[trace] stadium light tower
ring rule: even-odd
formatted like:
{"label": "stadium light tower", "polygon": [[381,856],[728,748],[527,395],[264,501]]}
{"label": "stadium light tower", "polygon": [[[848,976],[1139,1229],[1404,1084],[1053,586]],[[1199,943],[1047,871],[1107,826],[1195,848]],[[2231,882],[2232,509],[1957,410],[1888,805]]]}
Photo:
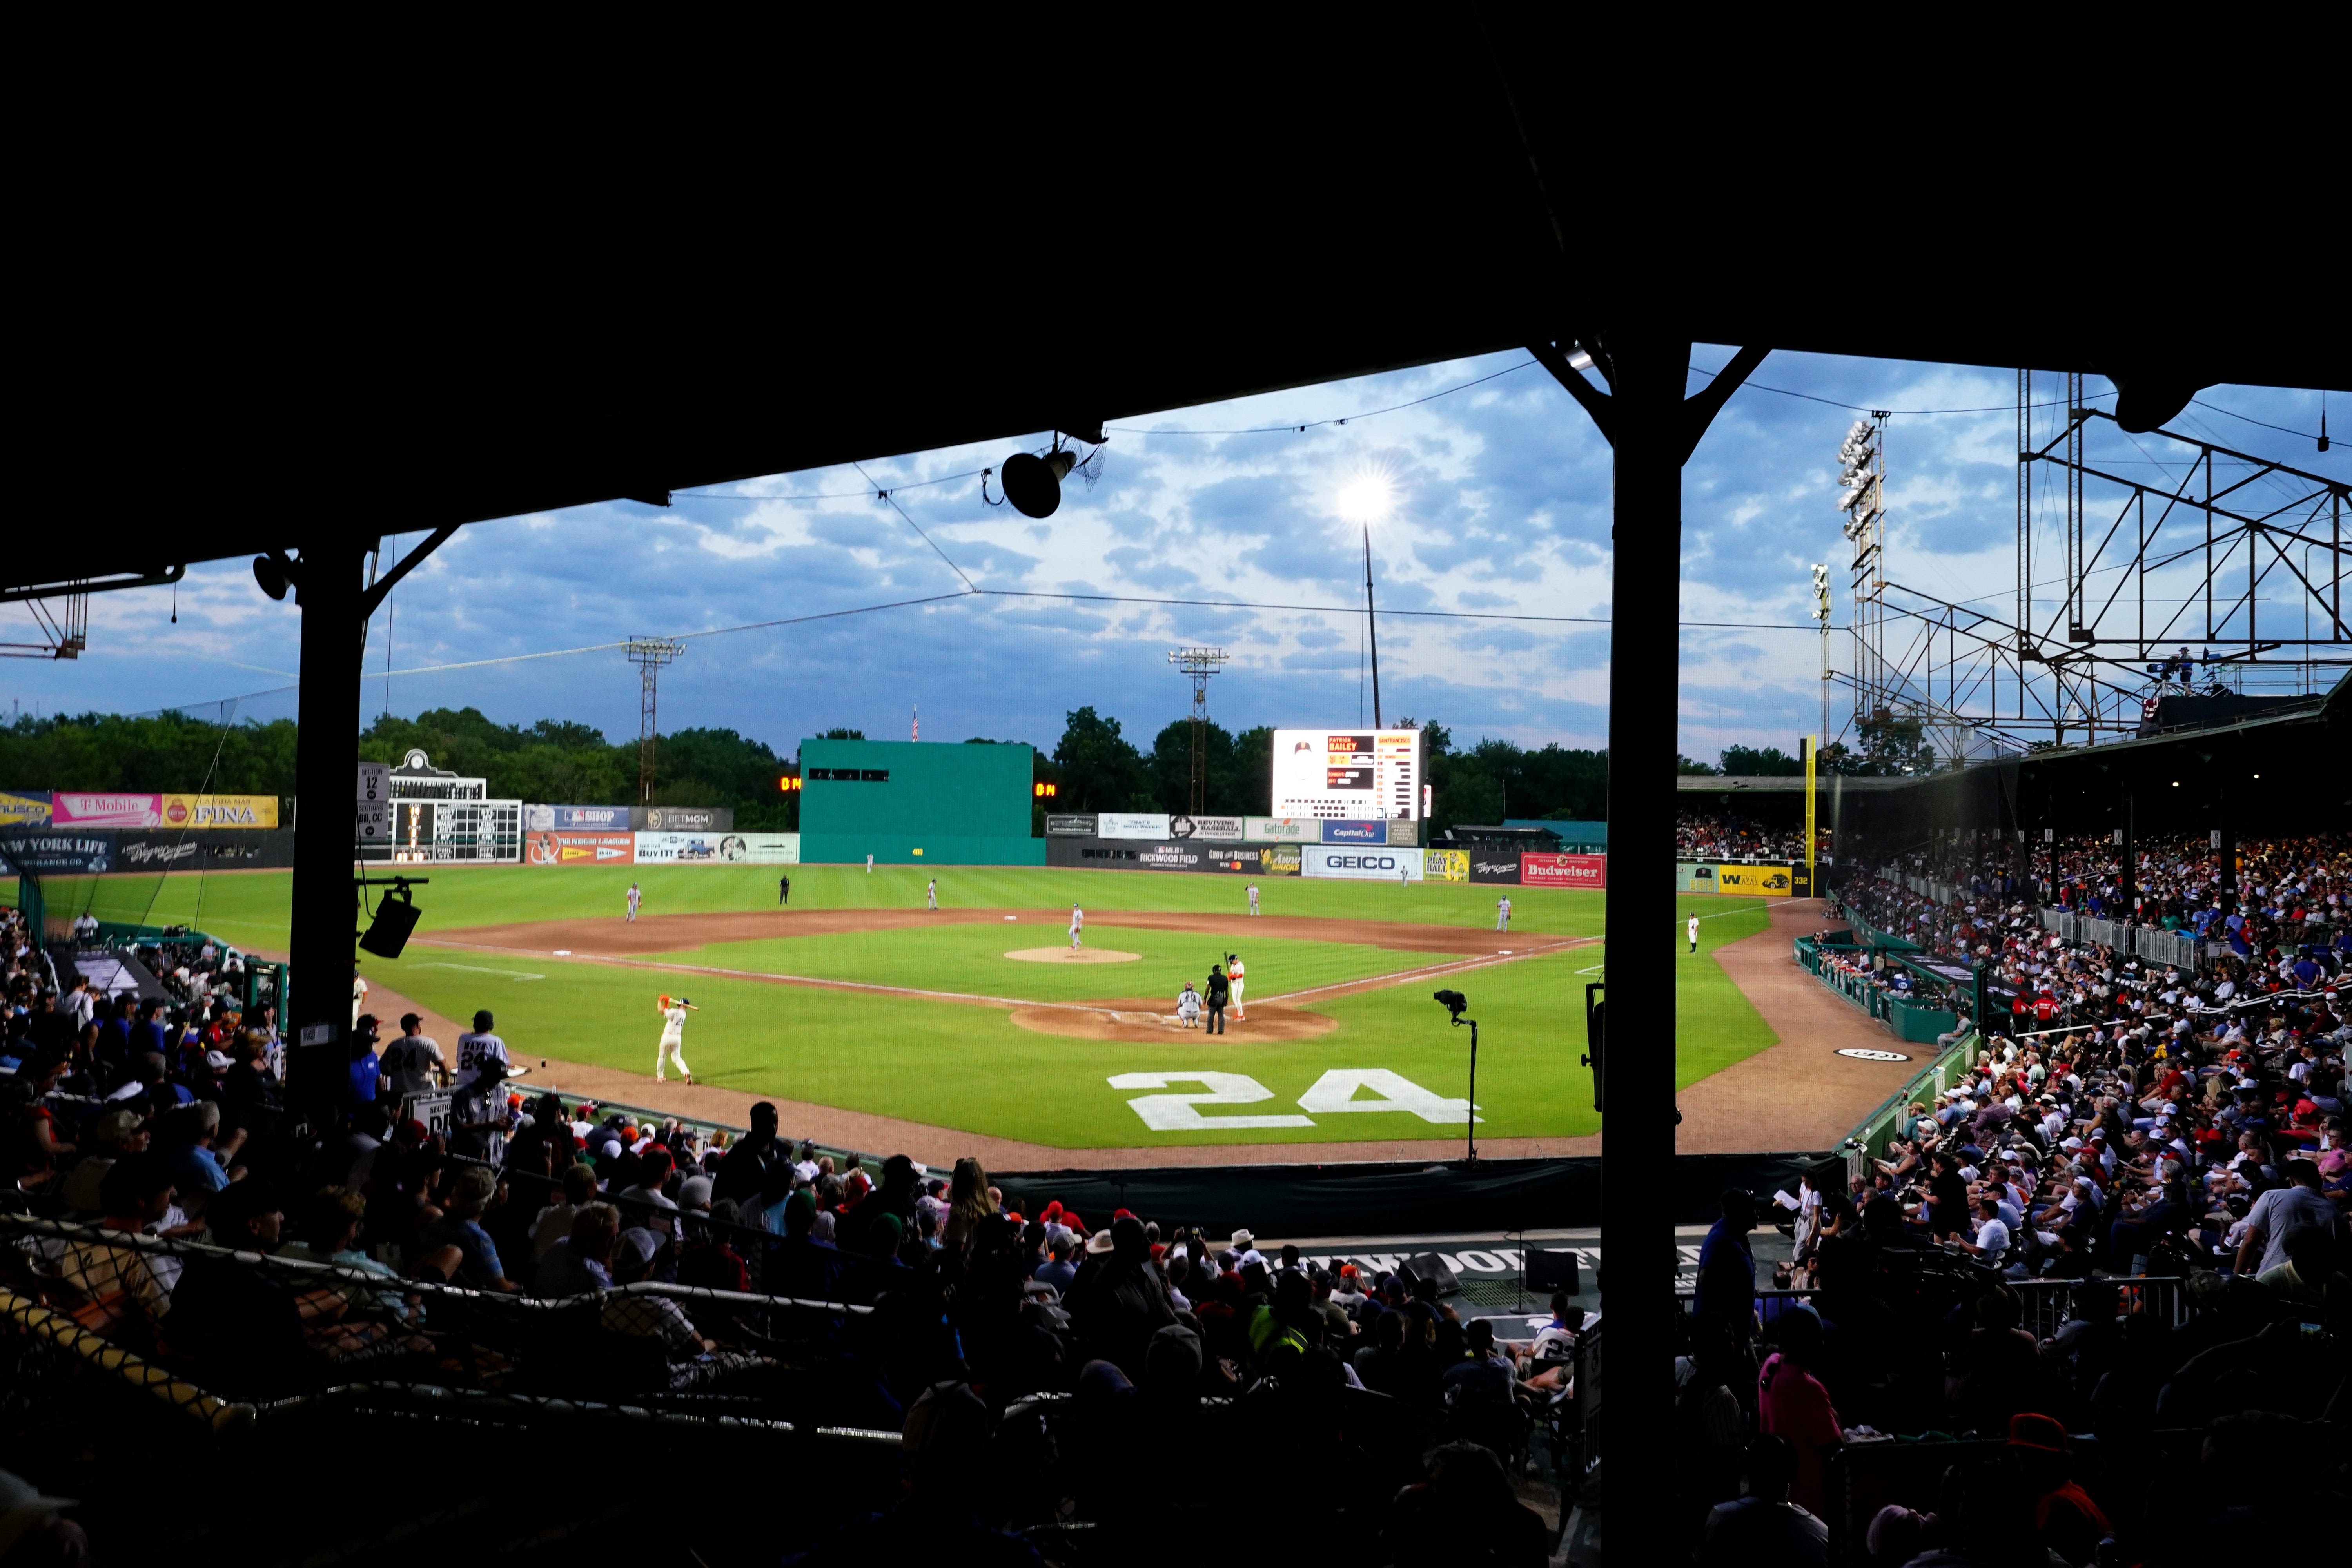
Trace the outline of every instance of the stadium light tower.
{"label": "stadium light tower", "polygon": [[1376,619],[1371,557],[1369,534],[1370,522],[1385,519],[1393,505],[1394,488],[1384,470],[1374,468],[1362,471],[1340,491],[1339,499],[1342,511],[1360,524],[1365,563],[1366,628],[1370,656],[1373,725],[1375,730],[1382,728],[1378,675]]}
{"label": "stadium light tower", "polygon": [[1166,658],[1192,682],[1191,732],[1191,766],[1187,812],[1195,817],[1204,811],[1204,728],[1207,718],[1207,681],[1230,659],[1227,651],[1221,648],[1192,647],[1170,650]]}
{"label": "stadium light tower", "polygon": [[630,661],[639,667],[641,678],[640,804],[649,804],[656,773],[656,683],[658,668],[683,654],[683,642],[667,638],[635,637],[625,640],[624,648]]}

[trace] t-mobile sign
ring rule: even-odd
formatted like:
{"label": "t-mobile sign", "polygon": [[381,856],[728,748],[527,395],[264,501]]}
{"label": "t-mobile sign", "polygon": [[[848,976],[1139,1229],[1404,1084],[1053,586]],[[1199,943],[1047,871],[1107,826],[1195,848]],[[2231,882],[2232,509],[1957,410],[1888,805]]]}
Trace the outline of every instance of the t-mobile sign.
{"label": "t-mobile sign", "polygon": [[1605,855],[1530,853],[1522,855],[1520,881],[1524,886],[1604,889],[1606,885]]}

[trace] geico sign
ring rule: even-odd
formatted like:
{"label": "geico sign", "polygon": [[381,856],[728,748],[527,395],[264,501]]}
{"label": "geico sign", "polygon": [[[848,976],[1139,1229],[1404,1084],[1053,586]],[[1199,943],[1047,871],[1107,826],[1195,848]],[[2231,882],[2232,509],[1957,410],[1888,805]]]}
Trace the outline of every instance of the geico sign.
{"label": "geico sign", "polygon": [[1384,854],[1328,854],[1321,858],[1321,864],[1334,869],[1355,869],[1392,872],[1398,868],[1399,861],[1395,856]]}

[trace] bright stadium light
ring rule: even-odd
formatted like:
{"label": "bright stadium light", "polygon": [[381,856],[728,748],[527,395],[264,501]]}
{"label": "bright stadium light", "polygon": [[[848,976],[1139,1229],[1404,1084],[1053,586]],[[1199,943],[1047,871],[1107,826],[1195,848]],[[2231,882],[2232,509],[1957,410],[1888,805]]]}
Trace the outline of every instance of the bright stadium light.
{"label": "bright stadium light", "polygon": [[1380,469],[1368,468],[1360,471],[1341,487],[1337,495],[1338,509],[1344,518],[1363,526],[1384,520],[1394,506],[1394,486],[1387,474]]}

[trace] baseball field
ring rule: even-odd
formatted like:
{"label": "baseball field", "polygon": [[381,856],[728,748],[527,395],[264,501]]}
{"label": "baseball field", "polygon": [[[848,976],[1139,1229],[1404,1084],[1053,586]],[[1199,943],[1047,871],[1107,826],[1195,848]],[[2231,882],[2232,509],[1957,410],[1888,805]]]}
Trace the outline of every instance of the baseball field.
{"label": "baseball field", "polygon": [[[1067,1150],[1430,1140],[1449,1148],[1464,1134],[1469,1030],[1453,1028],[1432,991],[1462,991],[1481,1027],[1476,1097],[1480,1140],[1560,1140],[1600,1131],[1584,1050],[1583,986],[1601,973],[1603,897],[1599,891],[1265,878],[1260,918],[1248,915],[1243,879],[1081,869],[810,867],[433,868],[415,898],[425,915],[400,961],[365,960],[370,984],[454,1020],[488,1007],[519,1061],[544,1057],[641,1075],[640,1102],[659,1103],[653,1078],[659,994],[691,997],[684,1053],[699,1084]],[[1620,1004],[1619,1050],[1675,1046],[1678,1085],[1690,1085],[1776,1044],[1776,1035],[1709,953],[1769,927],[1763,900],[1696,896],[1657,940],[1684,947],[1683,916],[1703,915],[1700,961],[1679,963],[1672,1011]],[[287,949],[289,873],[252,872],[157,879],[147,921],[193,924],[237,946],[278,955]],[[1221,1037],[1179,1026],[1176,996],[1229,952],[1247,966],[1244,1007]],[[1073,958],[1066,930],[1073,902],[1086,910],[1083,944]],[[1496,931],[1496,898],[1509,892],[1511,930]],[[639,919],[623,919],[631,881],[644,889]],[[778,875],[792,876],[790,907],[778,908]],[[926,909],[925,882],[934,875],[940,909]]]}

